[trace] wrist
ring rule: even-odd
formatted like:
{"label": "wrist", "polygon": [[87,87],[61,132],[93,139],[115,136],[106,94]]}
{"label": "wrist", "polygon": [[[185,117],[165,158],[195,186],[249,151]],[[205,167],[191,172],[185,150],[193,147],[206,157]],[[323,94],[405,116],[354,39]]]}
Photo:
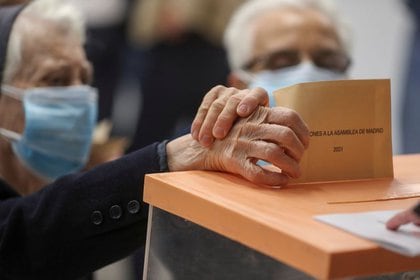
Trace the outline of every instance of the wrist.
{"label": "wrist", "polygon": [[191,134],[188,134],[177,138],[167,143],[166,147],[166,151],[167,163],[169,171],[174,171],[197,170],[204,169],[205,158],[207,149],[201,146],[197,141],[192,138]]}

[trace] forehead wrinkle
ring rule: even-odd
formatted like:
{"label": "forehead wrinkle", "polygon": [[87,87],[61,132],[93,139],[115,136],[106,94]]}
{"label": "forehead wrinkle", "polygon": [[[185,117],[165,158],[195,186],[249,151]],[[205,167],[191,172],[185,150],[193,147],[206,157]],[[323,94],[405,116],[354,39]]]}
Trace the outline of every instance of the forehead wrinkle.
{"label": "forehead wrinkle", "polygon": [[[283,8],[271,11],[258,18],[254,19],[253,26],[255,30],[255,40],[253,50],[254,56],[258,56],[268,52],[278,51],[280,49],[302,48],[318,46],[324,47],[329,46],[328,48],[332,49],[342,48],[337,32],[330,19],[316,10],[309,9]],[[319,38],[314,37],[319,35]]]}

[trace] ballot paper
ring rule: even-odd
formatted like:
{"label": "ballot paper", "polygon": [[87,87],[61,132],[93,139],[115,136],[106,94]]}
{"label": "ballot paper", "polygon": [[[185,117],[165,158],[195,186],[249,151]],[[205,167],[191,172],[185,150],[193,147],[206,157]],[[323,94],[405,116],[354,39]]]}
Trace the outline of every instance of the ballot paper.
{"label": "ballot paper", "polygon": [[290,183],[297,183],[384,178],[393,178],[391,129],[390,80],[386,79],[376,80],[348,80],[315,82],[303,83],[277,90],[273,93],[277,106],[289,107],[298,112],[309,127],[310,133],[310,143],[300,163],[302,177]]}
{"label": "ballot paper", "polygon": [[313,217],[317,220],[341,229],[356,235],[370,240],[375,242],[382,247],[403,255],[412,257],[420,255],[420,227],[411,224],[403,225],[396,231],[388,230],[385,225],[386,221],[401,210],[393,210],[391,211],[378,211],[354,213],[336,214],[320,215]]}

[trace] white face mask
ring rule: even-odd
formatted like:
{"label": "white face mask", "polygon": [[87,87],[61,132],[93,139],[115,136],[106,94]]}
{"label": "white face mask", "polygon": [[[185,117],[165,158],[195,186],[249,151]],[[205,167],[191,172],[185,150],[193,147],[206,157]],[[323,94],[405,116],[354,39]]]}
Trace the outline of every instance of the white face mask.
{"label": "white face mask", "polygon": [[262,71],[254,74],[244,73],[250,82],[248,88],[262,87],[269,93],[270,107],[275,106],[273,92],[280,88],[304,82],[322,81],[347,79],[347,75],[340,72],[336,72],[323,68],[318,67],[309,62],[303,62],[303,63],[285,68],[271,71]]}

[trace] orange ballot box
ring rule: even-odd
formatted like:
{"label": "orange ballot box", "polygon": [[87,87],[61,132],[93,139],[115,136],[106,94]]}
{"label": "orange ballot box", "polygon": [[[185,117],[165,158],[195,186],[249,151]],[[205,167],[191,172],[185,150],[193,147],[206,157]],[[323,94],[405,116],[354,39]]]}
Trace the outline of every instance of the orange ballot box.
{"label": "orange ballot box", "polygon": [[[311,142],[301,161],[302,176],[286,187],[274,190],[253,184],[237,176],[224,173],[197,171],[146,175],[144,200],[151,205],[144,279],[202,279],[327,279],[371,275],[414,270],[420,270],[420,257],[407,257],[385,249],[372,242],[322,222],[343,226],[343,217],[330,214],[402,209],[413,205],[420,197],[420,155],[392,157],[390,102],[390,80],[347,80],[305,83],[283,88],[274,92],[277,105],[291,108],[297,111],[307,123],[310,130]],[[408,242],[408,252],[415,256],[417,251],[409,246],[414,243]],[[375,221],[376,229],[383,230],[386,226]],[[420,242],[420,238],[411,237],[412,242]],[[352,223],[353,216],[344,216]],[[369,222],[364,222],[364,229],[369,227]],[[385,236],[392,234],[385,231]]]}
{"label": "orange ballot box", "polygon": [[[398,209],[406,208],[417,202],[420,196],[420,155],[406,155],[393,157],[394,178],[383,179],[290,185],[279,189],[269,189],[249,182],[239,177],[224,173],[197,171],[154,174],[146,175],[144,200],[151,205],[144,279],[332,279],[356,276],[363,276],[405,271],[420,270],[420,257],[407,257],[382,248],[375,243],[315,220],[315,215]],[[166,215],[167,220],[154,219]]]}

